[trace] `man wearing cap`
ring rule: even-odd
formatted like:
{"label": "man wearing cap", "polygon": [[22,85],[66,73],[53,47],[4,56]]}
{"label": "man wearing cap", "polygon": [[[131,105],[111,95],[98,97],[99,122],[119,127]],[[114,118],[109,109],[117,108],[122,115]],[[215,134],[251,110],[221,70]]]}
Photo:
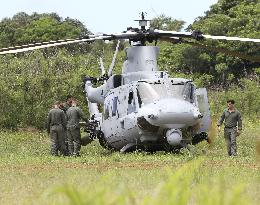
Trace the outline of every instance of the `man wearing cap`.
{"label": "man wearing cap", "polygon": [[72,105],[67,111],[67,121],[68,119],[67,126],[67,133],[68,141],[69,155],[74,156],[80,156],[79,151],[80,153],[81,144],[80,127],[79,123],[80,119],[82,119],[88,123],[88,120],[84,115],[82,111],[78,106],[77,108],[77,102],[74,98],[72,101]]}
{"label": "man wearing cap", "polygon": [[54,103],[53,108],[49,111],[47,119],[47,129],[49,136],[50,134],[51,142],[51,154],[54,156],[58,156],[58,150],[64,156],[66,156],[67,155],[65,143],[64,134],[66,126],[66,117],[64,112],[60,109],[59,108],[60,102],[58,101]]}
{"label": "man wearing cap", "polygon": [[225,109],[219,120],[217,125],[219,130],[223,122],[224,122],[225,127],[224,128],[224,135],[227,146],[227,151],[229,156],[236,156],[237,154],[237,150],[236,137],[241,134],[242,128],[242,121],[240,112],[234,107],[235,101],[233,100],[228,100],[227,103],[227,109]]}

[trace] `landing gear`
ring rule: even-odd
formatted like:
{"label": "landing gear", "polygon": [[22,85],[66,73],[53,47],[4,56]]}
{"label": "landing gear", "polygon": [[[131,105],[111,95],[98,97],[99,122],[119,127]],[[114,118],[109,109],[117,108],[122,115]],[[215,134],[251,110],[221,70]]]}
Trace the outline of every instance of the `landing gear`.
{"label": "landing gear", "polygon": [[101,146],[106,149],[110,150],[114,150],[114,148],[110,145],[108,144],[106,138],[105,140],[104,133],[102,131],[98,131],[96,135],[98,139]]}
{"label": "landing gear", "polygon": [[208,143],[212,143],[211,142],[210,138],[209,138],[207,133],[205,132],[201,132],[201,133],[194,135],[192,139],[192,145],[194,145],[199,144],[197,143],[204,141],[202,140],[206,140]]}

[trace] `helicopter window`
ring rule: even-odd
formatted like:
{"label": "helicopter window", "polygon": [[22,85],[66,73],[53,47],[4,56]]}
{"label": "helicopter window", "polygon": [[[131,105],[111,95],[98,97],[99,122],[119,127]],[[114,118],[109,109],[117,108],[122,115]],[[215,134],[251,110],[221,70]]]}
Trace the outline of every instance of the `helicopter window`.
{"label": "helicopter window", "polygon": [[159,99],[159,95],[158,94],[153,88],[151,84],[145,83],[140,83],[138,87],[138,88],[140,95],[141,98],[143,103],[146,104],[153,102],[154,100],[158,100]]}
{"label": "helicopter window", "polygon": [[206,107],[205,103],[204,96],[202,93],[201,95],[197,95],[197,99],[199,108],[199,110],[201,113],[205,113],[206,111]]}
{"label": "helicopter window", "polygon": [[142,105],[142,102],[139,91],[138,90],[137,88],[137,95],[139,107],[140,109]]}
{"label": "helicopter window", "polygon": [[182,83],[172,84],[169,90],[170,94],[170,96],[175,98],[182,99],[183,99],[189,102],[193,103],[195,98],[194,96],[195,88],[193,84],[189,82],[187,83]]}
{"label": "helicopter window", "polygon": [[189,83],[186,83],[184,87],[183,94],[184,99],[192,103],[194,102],[194,85],[192,85],[192,84],[188,82]]}
{"label": "helicopter window", "polygon": [[128,100],[128,104],[131,104],[133,100],[133,93],[132,90],[129,94]]}
{"label": "helicopter window", "polygon": [[138,86],[138,91],[140,95],[141,101],[145,104],[147,104],[153,102],[155,100],[159,100],[160,98],[160,94],[162,93],[158,92],[159,90],[157,86],[158,85],[160,85],[161,84],[156,84],[156,85],[147,83],[145,82],[140,82]]}
{"label": "helicopter window", "polygon": [[115,116],[117,111],[117,109],[118,97],[114,97],[113,102],[112,112],[112,116]]}
{"label": "helicopter window", "polygon": [[167,98],[168,96],[167,89],[164,83],[160,83],[160,81],[157,83],[155,83],[152,85],[153,89],[157,92],[160,98]]}
{"label": "helicopter window", "polygon": [[121,75],[115,75],[113,78],[113,82],[114,88],[116,88],[122,85],[121,84],[122,79]]}
{"label": "helicopter window", "polygon": [[105,104],[104,116],[105,121],[109,116],[109,104],[108,104],[106,106]]}
{"label": "helicopter window", "polygon": [[128,114],[129,114],[135,111],[136,111],[136,104],[134,98],[134,94],[132,90],[129,94],[128,101],[127,115]]}
{"label": "helicopter window", "polygon": [[169,91],[170,97],[178,98],[179,99],[183,99],[183,95],[184,85],[183,83],[178,83],[176,84],[172,84],[170,87]]}

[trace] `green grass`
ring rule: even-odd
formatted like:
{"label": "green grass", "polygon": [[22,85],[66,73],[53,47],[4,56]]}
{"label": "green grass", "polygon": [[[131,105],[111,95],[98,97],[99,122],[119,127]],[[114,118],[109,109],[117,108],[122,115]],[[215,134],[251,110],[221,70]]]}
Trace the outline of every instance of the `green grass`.
{"label": "green grass", "polygon": [[187,150],[183,150],[181,155],[159,152],[155,154],[141,153],[122,154],[105,150],[96,142],[82,148],[82,156],[78,158],[65,157],[53,157],[49,155],[49,139],[46,133],[32,132],[0,132],[0,183],[0,204],[148,204],[250,204],[257,204],[260,200],[260,172],[259,158],[256,154],[256,142],[260,135],[260,125],[247,122],[244,131],[238,138],[238,157],[232,158],[226,156],[226,151],[222,132],[216,136],[213,144],[209,145],[204,142]]}

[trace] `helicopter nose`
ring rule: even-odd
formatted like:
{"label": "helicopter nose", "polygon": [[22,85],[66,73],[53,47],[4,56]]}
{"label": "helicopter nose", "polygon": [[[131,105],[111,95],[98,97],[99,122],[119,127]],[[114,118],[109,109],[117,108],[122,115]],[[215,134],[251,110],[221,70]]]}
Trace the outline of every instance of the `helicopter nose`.
{"label": "helicopter nose", "polygon": [[190,103],[186,101],[177,99],[163,99],[149,105],[149,107],[150,113],[146,115],[146,117],[147,121],[153,125],[168,128],[180,128],[194,125],[195,124],[199,122],[197,121],[203,117],[203,116],[199,111],[197,107]]}

